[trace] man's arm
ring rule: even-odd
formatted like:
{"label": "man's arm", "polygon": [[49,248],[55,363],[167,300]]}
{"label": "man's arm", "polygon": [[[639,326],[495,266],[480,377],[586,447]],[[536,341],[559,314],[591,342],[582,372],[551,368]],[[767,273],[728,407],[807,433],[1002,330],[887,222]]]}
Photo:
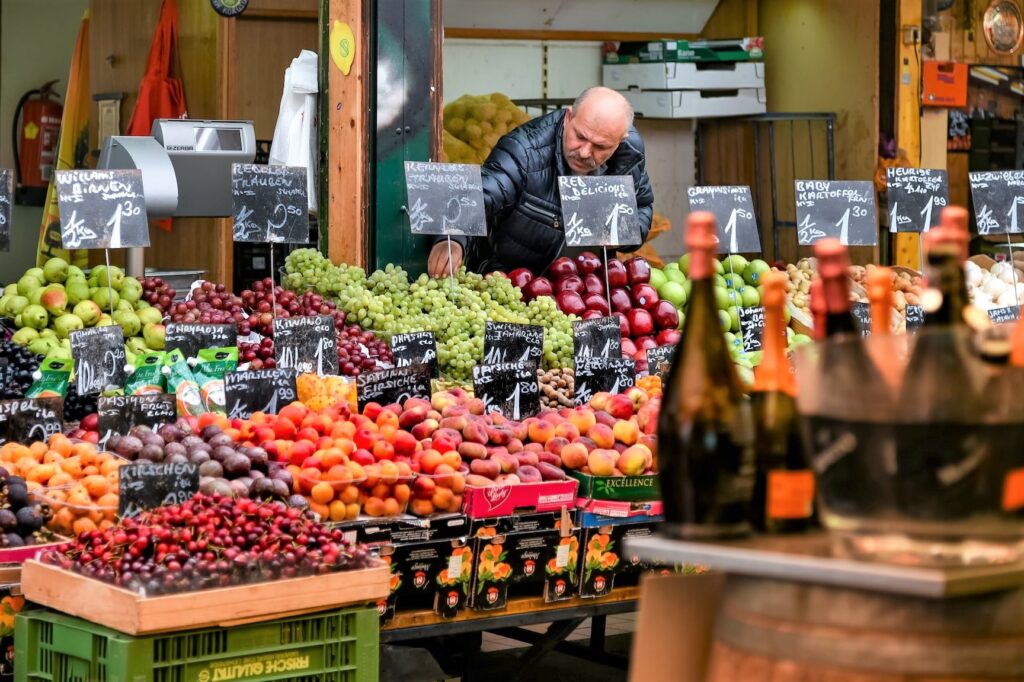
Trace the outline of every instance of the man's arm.
{"label": "man's arm", "polygon": [[634,145],[641,154],[641,160],[632,172],[636,197],[641,236],[641,244],[625,246],[617,250],[623,252],[631,252],[637,250],[646,240],[652,224],[654,196],[649,177],[646,171],[643,141],[637,136],[638,144]]}

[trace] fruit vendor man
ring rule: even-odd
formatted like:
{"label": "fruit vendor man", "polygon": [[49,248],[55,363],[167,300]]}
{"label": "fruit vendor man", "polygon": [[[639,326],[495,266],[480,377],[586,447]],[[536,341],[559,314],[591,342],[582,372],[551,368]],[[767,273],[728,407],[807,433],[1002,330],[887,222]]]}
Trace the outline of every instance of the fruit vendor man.
{"label": "fruit vendor man", "polygon": [[[565,246],[557,177],[569,175],[629,175],[633,177],[642,239],[646,239],[652,220],[653,191],[645,167],[644,143],[633,125],[633,110],[621,93],[602,87],[592,87],[580,94],[571,107],[536,118],[509,132],[499,140],[482,167],[482,181],[489,236],[477,238],[453,237],[451,247],[452,264],[457,269],[465,261],[469,269],[480,272],[499,270],[507,272],[524,266],[539,274],[561,255]],[[433,245],[428,258],[428,273],[435,277],[446,276],[449,268],[448,240],[440,236]],[[638,245],[617,250],[636,249]]]}

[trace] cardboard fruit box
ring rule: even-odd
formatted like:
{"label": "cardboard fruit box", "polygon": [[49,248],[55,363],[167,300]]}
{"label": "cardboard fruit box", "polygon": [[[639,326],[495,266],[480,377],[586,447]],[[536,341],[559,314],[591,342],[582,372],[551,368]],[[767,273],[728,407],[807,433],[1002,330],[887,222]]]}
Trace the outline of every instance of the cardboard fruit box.
{"label": "cardboard fruit box", "polygon": [[472,546],[467,536],[457,538],[423,542],[381,544],[374,548],[381,559],[387,563],[389,568],[389,594],[376,602],[382,625],[392,620],[396,611],[432,607],[439,616],[452,619],[465,605],[470,583],[473,558]]}
{"label": "cardboard fruit box", "polygon": [[463,511],[470,519],[498,516],[508,516],[516,513],[557,511],[564,507],[572,507],[576,496],[578,482],[572,479],[560,481],[548,481],[533,483],[521,483],[514,485],[498,485],[482,487],[466,486],[464,494]]}
{"label": "cardboard fruit box", "polygon": [[217,626],[225,627],[288,617],[338,608],[347,605],[373,602],[388,595],[388,567],[383,564],[365,569],[283,580],[272,581],[153,597],[146,597],[122,588],[30,559],[22,568],[22,589],[26,600],[132,635],[140,635]]}
{"label": "cardboard fruit box", "polygon": [[592,499],[634,501],[653,501],[661,498],[657,474],[633,476],[597,476],[576,471],[570,471],[569,476],[579,481],[578,497]]}
{"label": "cardboard fruit box", "polygon": [[581,516],[579,574],[579,596],[586,598],[602,597],[611,592],[618,576],[633,575],[655,566],[641,561],[637,555],[624,553],[624,539],[652,536],[663,517],[644,514],[637,514],[627,517],[609,517],[584,512]]}

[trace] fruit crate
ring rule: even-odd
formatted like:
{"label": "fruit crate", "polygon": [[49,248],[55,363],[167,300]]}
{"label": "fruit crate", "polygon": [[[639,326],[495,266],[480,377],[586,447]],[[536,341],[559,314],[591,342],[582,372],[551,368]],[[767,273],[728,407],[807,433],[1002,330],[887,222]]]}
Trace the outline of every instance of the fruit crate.
{"label": "fruit crate", "polygon": [[374,609],[360,608],[335,611],[228,628],[209,628],[136,638],[71,616],[44,609],[28,610],[16,616],[15,637],[16,681],[21,682],[211,682],[218,679],[236,682],[261,682],[273,680],[302,680],[306,682],[371,682],[378,679],[379,617]]}
{"label": "fruit crate", "polygon": [[655,501],[661,498],[657,474],[653,474],[630,476],[597,476],[577,471],[569,471],[568,475],[579,482],[578,496],[582,498],[608,500],[639,501]]}

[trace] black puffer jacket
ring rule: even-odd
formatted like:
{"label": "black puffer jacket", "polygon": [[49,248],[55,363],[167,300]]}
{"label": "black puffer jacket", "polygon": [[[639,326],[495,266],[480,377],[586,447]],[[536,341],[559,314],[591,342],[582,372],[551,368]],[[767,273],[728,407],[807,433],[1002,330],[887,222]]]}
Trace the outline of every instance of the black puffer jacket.
{"label": "black puffer jacket", "polygon": [[[502,137],[492,151],[481,169],[489,237],[473,239],[468,249],[467,267],[479,272],[526,267],[537,273],[543,272],[562,253],[565,245],[557,177],[572,174],[565,161],[562,150],[564,109],[528,122]],[[600,175],[631,175],[634,183],[642,237],[646,239],[652,220],[653,191],[646,172],[643,140],[634,128],[630,128],[628,135],[608,161],[594,173]]]}

